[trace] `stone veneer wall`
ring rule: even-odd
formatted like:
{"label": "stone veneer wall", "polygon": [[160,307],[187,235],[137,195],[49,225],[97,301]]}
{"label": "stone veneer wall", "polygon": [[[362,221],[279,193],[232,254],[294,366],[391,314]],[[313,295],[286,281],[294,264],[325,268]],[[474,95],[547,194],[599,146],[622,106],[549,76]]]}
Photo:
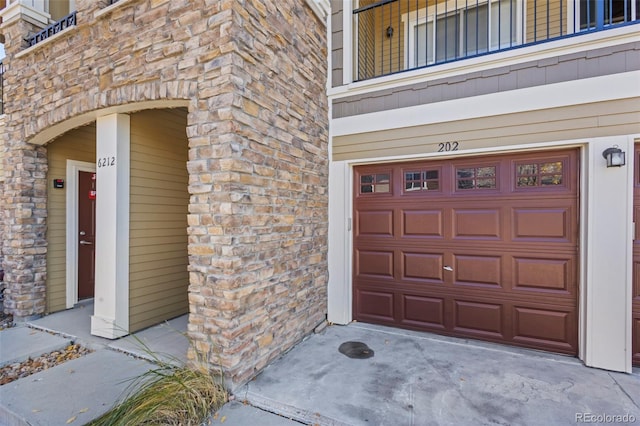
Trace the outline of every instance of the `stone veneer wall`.
{"label": "stone veneer wall", "polygon": [[[4,227],[2,226],[3,220],[3,211],[1,207],[0,208],[0,242],[3,241],[4,239]],[[4,184],[4,180],[0,180],[0,200],[4,199],[3,198]],[[0,268],[1,270],[2,268],[3,250],[1,242],[0,244]],[[0,287],[0,291],[4,291],[4,286]],[[1,151],[2,147],[0,144],[0,149]],[[4,296],[1,293],[0,296]]]}
{"label": "stone veneer wall", "polygon": [[212,362],[221,362],[231,386],[246,381],[269,362],[313,330],[326,317],[327,249],[328,108],[325,94],[326,74],[326,29],[303,0],[121,0],[108,14],[95,18],[94,13],[107,5],[105,1],[77,0],[77,27],[16,57],[24,48],[23,39],[33,28],[24,20],[4,23],[2,31],[6,38],[6,114],[7,172],[3,200],[5,219],[3,247],[8,290],[6,310],[21,318],[41,314],[45,309],[46,250],[46,146],[31,145],[30,140],[72,119],[78,125],[94,120],[90,114],[110,107],[133,111],[136,103],[183,100],[189,107],[187,134],[189,141],[189,292],[190,313],[189,332],[200,352],[214,351]]}

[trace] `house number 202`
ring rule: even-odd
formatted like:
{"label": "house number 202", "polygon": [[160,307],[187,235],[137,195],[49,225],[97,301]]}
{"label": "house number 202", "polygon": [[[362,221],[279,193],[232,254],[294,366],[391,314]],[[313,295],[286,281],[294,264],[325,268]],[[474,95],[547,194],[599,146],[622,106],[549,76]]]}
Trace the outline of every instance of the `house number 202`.
{"label": "house number 202", "polygon": [[111,156],[113,157],[104,157],[98,158],[97,166],[100,168],[114,166],[115,164],[115,157]]}
{"label": "house number 202", "polygon": [[452,141],[454,142],[449,142],[439,143],[438,146],[438,152],[442,152],[457,151],[459,147],[459,143],[456,141]]}

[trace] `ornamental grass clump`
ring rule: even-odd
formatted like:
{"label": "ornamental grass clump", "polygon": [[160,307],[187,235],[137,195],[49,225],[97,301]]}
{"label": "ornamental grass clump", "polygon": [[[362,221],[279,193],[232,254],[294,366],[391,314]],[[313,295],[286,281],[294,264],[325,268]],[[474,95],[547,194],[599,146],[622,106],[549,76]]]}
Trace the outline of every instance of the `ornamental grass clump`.
{"label": "ornamental grass clump", "polygon": [[216,411],[227,401],[228,396],[223,384],[222,374],[219,369],[210,370],[208,363],[201,359],[187,366],[165,361],[148,352],[158,366],[135,378],[127,389],[124,399],[106,413],[88,424],[92,426],[172,425],[201,425],[211,413]]}

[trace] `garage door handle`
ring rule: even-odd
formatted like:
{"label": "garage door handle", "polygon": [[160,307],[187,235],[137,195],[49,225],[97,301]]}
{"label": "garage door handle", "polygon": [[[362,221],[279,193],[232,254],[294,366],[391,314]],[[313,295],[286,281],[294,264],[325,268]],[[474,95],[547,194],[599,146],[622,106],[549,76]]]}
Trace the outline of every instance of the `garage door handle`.
{"label": "garage door handle", "polygon": [[450,266],[444,266],[443,269],[447,271],[453,271],[453,268]]}
{"label": "garage door handle", "polygon": [[93,243],[89,241],[81,240],[80,243],[82,245],[92,245]]}

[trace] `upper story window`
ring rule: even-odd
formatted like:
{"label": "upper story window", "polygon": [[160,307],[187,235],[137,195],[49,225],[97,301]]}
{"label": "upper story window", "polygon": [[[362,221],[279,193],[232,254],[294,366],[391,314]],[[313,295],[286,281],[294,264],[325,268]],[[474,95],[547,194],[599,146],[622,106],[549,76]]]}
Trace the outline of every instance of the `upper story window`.
{"label": "upper story window", "polygon": [[550,40],[581,32],[602,30],[618,25],[640,20],[640,0],[360,0],[353,11],[354,24],[353,39],[355,51],[354,80],[362,80],[403,71]]}
{"label": "upper story window", "polygon": [[600,26],[608,26],[626,22],[638,19],[636,13],[640,12],[640,0],[580,0],[578,5],[578,11],[577,18],[580,30],[592,29],[596,29]]}
{"label": "upper story window", "polygon": [[517,43],[517,25],[521,22],[517,19],[517,10],[513,0],[502,0],[492,2],[490,7],[488,1],[465,3],[463,7],[452,10],[446,10],[446,4],[440,6],[441,11],[438,11],[438,4],[419,10],[415,13],[410,12],[402,15],[402,20],[407,29],[407,43],[405,68],[413,68],[486,52],[500,48],[509,47]]}

